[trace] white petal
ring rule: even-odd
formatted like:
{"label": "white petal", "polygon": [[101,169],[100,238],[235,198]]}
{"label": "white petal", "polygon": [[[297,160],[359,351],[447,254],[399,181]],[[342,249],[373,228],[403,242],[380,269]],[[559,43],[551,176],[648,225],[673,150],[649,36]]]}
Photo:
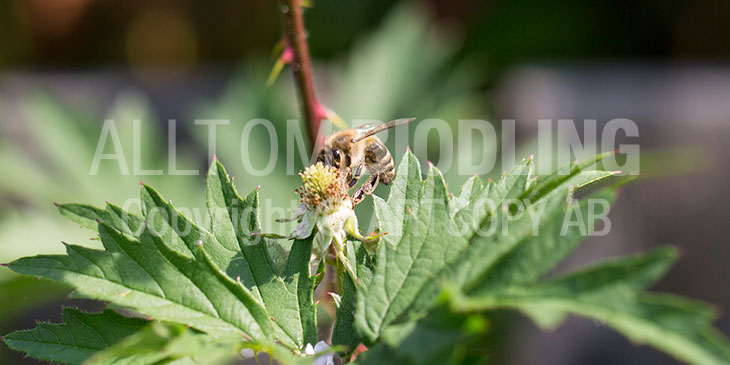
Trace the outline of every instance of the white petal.
{"label": "white petal", "polygon": [[253,349],[247,348],[245,348],[240,351],[240,355],[245,359],[252,358],[255,356],[255,353]]}
{"label": "white petal", "polygon": [[315,353],[320,353],[330,349],[330,346],[324,341],[320,341],[315,345],[314,349]]}
{"label": "white petal", "polygon": [[[329,353],[318,357],[311,363],[314,365],[334,365],[334,353]],[[314,349],[315,353],[320,353],[325,352],[331,348],[325,341],[320,341],[315,345]]]}
{"label": "white petal", "polygon": [[307,343],[307,344],[304,350],[304,354],[309,355],[315,355],[315,352],[313,347],[311,343]]}

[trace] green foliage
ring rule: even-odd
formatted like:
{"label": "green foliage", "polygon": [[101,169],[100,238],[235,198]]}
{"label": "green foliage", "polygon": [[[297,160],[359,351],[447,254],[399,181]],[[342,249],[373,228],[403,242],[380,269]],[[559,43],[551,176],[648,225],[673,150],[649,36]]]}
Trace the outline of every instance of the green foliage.
{"label": "green foliage", "polygon": [[[342,345],[349,349],[354,349],[361,341],[355,330],[355,319],[357,296],[357,286],[350,277],[349,275],[344,275],[343,282],[342,295],[337,306],[337,310],[336,321],[333,330],[333,334],[332,341],[333,345]],[[373,257],[369,254],[367,250],[360,242],[354,241],[347,248],[349,261],[357,263],[355,269],[358,280],[358,284],[362,287],[368,287],[372,279],[374,262]]]}
{"label": "green foliage", "polygon": [[[61,239],[78,241],[87,240],[88,234],[82,230],[70,229],[66,221],[57,215],[51,202],[60,198],[99,204],[105,201],[123,202],[134,195],[139,176],[123,173],[116,161],[105,160],[99,166],[98,174],[90,175],[89,171],[99,140],[102,120],[114,120],[126,166],[132,171],[136,157],[140,169],[167,169],[169,164],[165,142],[167,137],[160,129],[151,106],[143,93],[137,90],[124,90],[119,92],[107,109],[99,110],[86,106],[82,108],[64,100],[54,92],[33,88],[22,94],[16,101],[0,100],[0,114],[4,120],[0,128],[0,169],[4,172],[0,184],[0,261],[5,262],[40,252],[61,253],[64,247],[57,243]],[[192,208],[200,184],[199,177],[179,176],[175,180],[161,175],[147,175],[144,180],[175,197],[178,204]],[[176,159],[179,169],[197,167],[189,148],[178,148]],[[4,270],[0,275],[0,281],[18,277]],[[107,139],[104,153],[114,153],[112,141]],[[95,241],[86,241],[86,247],[98,247]],[[92,104],[102,104],[92,96],[87,101]],[[134,140],[139,142],[139,152],[135,152]],[[138,127],[132,121],[136,119],[142,120]]]}
{"label": "green foliage", "polygon": [[63,324],[39,323],[36,328],[31,330],[14,332],[4,338],[5,343],[13,349],[24,352],[37,359],[75,364],[79,364],[99,351],[113,345],[128,336],[135,334],[147,324],[145,320],[125,317],[113,311],[109,310],[96,314],[84,312],[74,308],[63,308]]}
{"label": "green foliage", "polygon": [[[532,159],[524,160],[497,182],[484,185],[477,176],[464,183],[459,197],[450,198],[438,169],[431,167],[427,178],[422,181],[418,162],[410,152],[404,157],[387,202],[374,196],[377,216],[382,230],[389,232],[378,249],[373,284],[360,290],[357,312],[358,330],[367,342],[374,342],[386,326],[394,322],[420,315],[432,306],[445,280],[458,283],[459,287],[473,287],[477,285],[486,285],[498,276],[519,275],[520,263],[511,261],[533,258],[538,262],[520,266],[527,269],[525,275],[541,276],[545,268],[550,269],[552,261],[543,256],[541,251],[549,250],[558,258],[562,258],[581,238],[574,228],[562,236],[557,235],[563,224],[567,189],[585,183],[583,169],[576,168],[571,177],[556,183],[554,179],[547,178],[543,184],[552,186],[561,193],[549,199],[547,191],[532,195],[536,188],[536,180],[532,178]],[[503,211],[503,202],[523,203],[524,199],[535,203],[523,207],[526,211],[518,215]],[[611,176],[610,172],[590,172],[590,181]],[[532,235],[535,226],[539,227],[540,236]],[[488,231],[490,226],[496,230],[491,234],[479,234]]]}
{"label": "green foliage", "polygon": [[[317,357],[336,350],[347,358],[361,342],[371,348],[357,359],[365,363],[438,363],[462,361],[467,346],[490,328],[481,314],[494,309],[515,309],[535,320],[542,328],[554,328],[569,314],[592,318],[616,329],[635,342],[651,345],[684,361],[696,363],[730,363],[730,349],[727,338],[710,326],[714,313],[707,305],[672,295],[645,293],[645,289],[667,271],[677,257],[674,250],[663,248],[645,254],[607,261],[593,267],[547,279],[543,278],[574,249],[594,227],[602,214],[584,220],[593,199],[613,200],[613,188],[605,185],[575,200],[573,192],[597,182],[608,182],[615,173],[594,168],[603,156],[572,165],[552,175],[534,177],[532,158],[523,160],[497,181],[482,182],[477,176],[468,180],[457,195],[450,194],[441,173],[431,165],[424,180],[418,160],[408,151],[401,161],[387,200],[372,196],[380,230],[386,233],[374,248],[368,243],[348,242],[345,254],[354,265],[358,280],[343,275],[341,291],[336,295],[337,313],[331,350],[319,351]],[[311,362],[317,336],[313,292],[317,281],[310,274],[311,239],[293,242],[287,257],[276,261],[268,250],[273,243],[254,233],[262,231],[257,217],[258,191],[241,198],[221,164],[216,161],[208,172],[206,198],[210,221],[209,230],[194,223],[149,186],[142,186],[143,215],[137,216],[108,203],[104,209],[72,204],[58,206],[61,213],[73,221],[98,232],[104,247],[101,251],[67,244],[67,255],[43,255],[15,260],[8,266],[18,273],[55,280],[74,288],[73,296],[107,301],[111,309],[96,315],[65,308],[63,325],[39,324],[35,330],[13,332],[3,340],[12,348],[48,361],[108,363],[149,363],[175,361],[198,363],[225,363],[239,356],[243,348],[266,353],[283,363]],[[127,318],[112,310],[136,313],[150,319]]]}
{"label": "green foliage", "polygon": [[487,310],[497,308],[510,308],[519,310],[531,317],[544,329],[553,329],[569,313],[595,319],[614,328],[636,343],[645,343],[656,347],[684,361],[695,363],[712,364],[727,363],[730,359],[730,352],[726,339],[710,326],[714,313],[713,309],[705,304],[668,294],[654,294],[642,293],[643,289],[662,276],[677,258],[676,250],[661,248],[645,254],[610,261],[554,279],[530,285],[505,286],[498,290],[484,292],[467,297],[459,297],[454,300],[454,307],[461,311]]}
{"label": "green foliage", "polygon": [[[4,172],[0,187],[0,263],[40,253],[63,253],[62,240],[93,248],[101,248],[99,240],[89,241],[87,232],[67,224],[50,203],[58,200],[103,205],[106,200],[136,210],[135,190],[140,179],[174,200],[177,207],[203,208],[199,193],[202,181],[198,175],[169,177],[170,163],[175,161],[178,169],[196,169],[209,158],[209,135],[206,126],[193,123],[197,119],[223,119],[231,122],[217,127],[215,152],[228,166],[228,172],[236,177],[240,190],[248,192],[258,185],[265,186],[259,197],[278,209],[279,219],[290,208],[299,179],[294,173],[308,165],[306,137],[296,141],[289,136],[300,133],[284,121],[297,118],[297,104],[292,103],[290,89],[284,77],[271,89],[263,90],[264,79],[271,65],[271,59],[246,58],[231,76],[227,89],[219,95],[204,94],[179,110],[174,138],[178,141],[174,156],[168,156],[168,137],[160,124],[166,124],[166,116],[160,115],[143,90],[135,88],[122,90],[109,101],[107,92],[68,96],[65,87],[56,88],[54,76],[30,88],[17,89],[17,95],[0,101],[0,169]],[[486,114],[484,96],[472,74],[481,70],[474,64],[452,65],[458,50],[442,31],[434,32],[429,15],[413,3],[394,8],[372,34],[352,44],[352,54],[323,64],[316,73],[331,81],[330,90],[322,101],[345,118],[371,118],[385,120],[405,115],[428,115],[446,120],[456,120],[464,116],[483,118]],[[122,174],[116,160],[102,160],[97,175],[89,176],[89,169],[99,140],[102,120],[114,119],[127,166],[131,171],[137,155],[140,169],[163,170],[163,175]],[[240,137],[246,122],[258,118],[272,120],[278,139],[270,140],[265,128],[255,127],[242,152]],[[288,156],[276,161],[273,171],[265,177],[253,173],[240,162],[245,159],[258,169],[264,169],[269,160],[260,156],[262,151],[274,151],[269,155]],[[42,294],[47,294],[45,301],[60,300],[59,290],[27,292],[18,286],[17,296],[39,298],[33,303],[40,303]],[[287,234],[296,226],[262,219],[263,231]],[[362,229],[367,231],[371,209],[370,204],[359,204],[357,213],[362,216]],[[91,77],[88,81],[92,90],[108,90],[107,78]],[[387,142],[394,155],[401,155],[406,145],[394,142],[392,135]],[[139,120],[139,153],[135,153],[133,120]],[[437,162],[438,143],[428,144],[428,157]],[[0,270],[0,281],[18,279],[10,270]],[[452,184],[460,183],[462,177],[454,174],[446,176]],[[114,152],[111,140],[107,140],[105,154]],[[409,57],[393,58],[405,50]],[[292,242],[280,241],[287,251]],[[480,150],[480,139],[474,143],[474,150]],[[0,348],[0,363],[7,352]],[[439,88],[427,88],[430,83],[440,84]],[[471,152],[459,150],[457,157]],[[387,187],[379,187],[378,193],[387,191]],[[308,17],[323,13],[308,13]]]}
{"label": "green foliage", "polygon": [[168,362],[200,364],[225,364],[239,356],[242,345],[239,337],[214,337],[188,329],[180,325],[152,322],[137,332],[93,355],[85,362],[95,364],[118,364],[163,363]]}
{"label": "green foliage", "polygon": [[61,212],[76,222],[98,231],[105,250],[95,250],[67,244],[67,255],[45,255],[20,259],[10,263],[10,268],[19,273],[49,278],[74,287],[72,296],[105,300],[115,307],[130,310],[153,318],[186,325],[201,331],[218,335],[236,334],[263,340],[277,340],[297,353],[315,340],[314,306],[312,302],[313,279],[309,275],[309,252],[312,242],[298,242],[294,244],[283,272],[278,271],[268,253],[266,240],[251,234],[260,230],[257,216],[258,202],[257,191],[241,199],[220,163],[216,162],[210,170],[208,177],[207,199],[210,216],[214,221],[212,234],[186,218],[149,186],[142,187],[143,216],[137,216],[110,204],[104,209],[78,205],[60,205]]}
{"label": "green foliage", "polygon": [[[471,340],[486,331],[487,327],[486,321],[478,315],[461,315],[442,305],[436,308],[428,315],[418,320],[390,326],[383,331],[381,341],[366,353],[362,362],[366,364],[399,363],[413,363],[417,364],[428,363],[434,364],[455,363],[460,363],[461,351],[456,349],[463,349]],[[485,352],[481,355],[486,357]]]}

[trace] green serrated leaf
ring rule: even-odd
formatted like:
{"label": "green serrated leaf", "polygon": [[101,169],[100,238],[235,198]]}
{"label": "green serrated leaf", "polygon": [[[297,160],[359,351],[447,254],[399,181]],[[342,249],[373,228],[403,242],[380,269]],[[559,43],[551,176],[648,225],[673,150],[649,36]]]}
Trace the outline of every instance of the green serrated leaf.
{"label": "green serrated leaf", "polygon": [[615,171],[605,171],[596,168],[596,165],[602,160],[613,155],[613,152],[607,152],[581,162],[574,162],[564,168],[560,168],[550,175],[538,177],[538,182],[529,189],[523,193],[521,198],[534,202],[551,198],[560,191],[575,189],[580,188],[619,174]]}
{"label": "green serrated leaf", "polygon": [[239,196],[221,165],[216,161],[208,177],[208,201],[211,220],[215,221],[212,233],[194,223],[148,185],[142,187],[143,216],[139,217],[110,204],[105,210],[81,205],[59,205],[62,213],[76,222],[98,231],[105,249],[95,250],[67,244],[67,255],[39,256],[15,260],[9,267],[19,273],[50,278],[74,287],[74,296],[106,300],[114,306],[132,310],[150,317],[183,324],[208,333],[238,333],[252,338],[279,341],[299,353],[307,343],[314,343],[316,339],[315,313],[312,298],[314,279],[309,276],[310,241],[294,242],[284,272],[278,272],[268,254],[266,241],[250,234],[259,230],[257,213],[258,201],[256,191],[244,199]]}
{"label": "green serrated leaf", "polygon": [[23,352],[36,359],[73,364],[81,364],[96,352],[108,348],[124,338],[137,332],[146,326],[148,322],[141,319],[125,317],[111,310],[106,310],[101,313],[87,313],[74,308],[63,308],[63,324],[38,323],[35,329],[14,332],[4,337],[3,341],[12,349]]}
{"label": "green serrated leaf", "polygon": [[384,331],[382,341],[362,355],[363,359],[357,362],[364,364],[382,364],[387,363],[410,364],[436,364],[459,363],[457,355],[459,349],[463,349],[471,339],[482,333],[486,330],[486,321],[478,315],[466,316],[451,312],[446,306],[439,306],[427,316],[419,320],[391,326]]}
{"label": "green serrated leaf", "polygon": [[166,323],[154,322],[134,334],[95,354],[84,362],[88,364],[133,364],[138,365],[168,363],[215,364],[227,364],[240,357],[240,350],[244,345],[240,337],[216,337],[206,334],[193,331],[183,326]]}
{"label": "green serrated leaf", "polygon": [[[593,231],[593,227],[600,217],[589,217],[587,213],[591,202],[587,200],[582,200],[578,202],[557,204],[564,201],[568,193],[564,191],[561,195],[552,198],[552,204],[546,203],[537,232],[530,230],[529,234],[518,234],[521,238],[518,244],[502,254],[497,261],[486,270],[480,271],[481,279],[467,284],[470,290],[477,292],[487,292],[503,286],[529,283],[534,282],[547,273],[574,251],[587,235]],[[613,202],[615,195],[612,190],[601,191],[598,195],[593,195],[593,199],[601,199]],[[578,225],[566,225],[567,218],[581,224]]]}
{"label": "green serrated leaf", "polygon": [[408,216],[417,212],[419,195],[421,192],[421,174],[420,165],[413,154],[409,152],[404,157],[396,172],[396,176],[390,188],[387,204],[377,196],[373,196],[377,216],[381,231],[388,232],[387,237],[383,240],[395,246],[401,241],[404,219]]}
{"label": "green serrated leaf", "polygon": [[[499,212],[494,210],[506,199],[517,199],[530,187],[532,170],[532,159],[525,160],[517,165],[498,182],[484,186],[476,177],[467,181],[458,198],[450,199],[440,172],[432,166],[426,179],[422,181],[417,169],[418,162],[413,154],[407,153],[399,165],[398,172],[393,184],[399,188],[391,190],[387,203],[374,196],[376,213],[382,230],[387,231],[376,252],[376,263],[372,284],[359,288],[356,321],[356,326],[361,336],[371,342],[375,341],[386,326],[419,315],[432,306],[439,293],[441,282],[451,268],[458,264],[464,252],[481,246],[473,242],[480,239],[476,231]],[[403,212],[403,222],[401,234],[391,235],[387,229],[397,229],[396,212]]]}
{"label": "green serrated leaf", "polygon": [[333,329],[332,344],[345,346],[346,350],[345,354],[350,355],[362,341],[358,335],[355,326],[355,315],[357,300],[357,287],[367,287],[372,280],[374,263],[373,258],[367,251],[361,242],[348,242],[348,246],[347,255],[351,262],[357,262],[356,270],[359,283],[355,284],[349,275],[344,275],[343,282],[342,294],[336,314],[336,321]]}
{"label": "green serrated leaf", "polygon": [[[374,341],[384,327],[404,315],[414,303],[422,287],[433,279],[432,273],[444,264],[449,252],[458,250],[466,244],[466,240],[444,239],[446,234],[455,230],[454,222],[448,218],[448,199],[445,183],[439,171],[432,166],[425,181],[413,173],[418,162],[413,154],[407,153],[402,160],[394,185],[404,187],[398,191],[392,191],[388,200],[391,212],[403,212],[402,236],[388,234],[382,238],[376,253],[376,263],[372,282],[367,286],[363,286],[359,289],[356,322],[360,334],[370,341]],[[381,224],[385,222],[379,219],[388,216],[379,211],[385,205],[374,196],[376,213]],[[400,240],[394,242],[394,236]]]}
{"label": "green serrated leaf", "polygon": [[[216,161],[209,171],[207,182],[207,203],[212,224],[212,232],[221,244],[238,253],[228,262],[241,262],[242,266],[236,270],[242,282],[262,303],[275,322],[296,345],[300,350],[307,343],[313,343],[316,339],[316,328],[314,324],[315,308],[311,300],[298,301],[300,296],[305,299],[312,297],[313,279],[309,277],[308,258],[305,263],[299,260],[299,266],[291,266],[291,271],[282,276],[278,273],[267,247],[270,243],[261,237],[253,236],[252,233],[262,231],[255,210],[258,206],[258,193],[254,192],[244,199],[238,195],[222,164]],[[305,244],[297,241],[291,250],[299,251]],[[300,278],[302,286],[300,291]]]}
{"label": "green serrated leaf", "polygon": [[664,274],[677,257],[673,249],[659,249],[650,253],[606,262],[597,266],[555,279],[533,285],[504,287],[499,290],[455,299],[452,305],[459,310],[468,311],[502,308],[510,308],[520,310],[531,317],[544,328],[554,328],[567,313],[590,318],[614,328],[635,342],[651,345],[687,362],[701,364],[730,362],[730,341],[710,326],[713,316],[712,308],[704,304],[668,294],[646,294],[641,291]]}
{"label": "green serrated leaf", "polygon": [[75,287],[73,296],[109,301],[114,305],[133,310],[151,317],[186,324],[204,331],[215,332],[241,332],[254,337],[272,333],[272,328],[264,311],[244,289],[216,269],[203,250],[197,250],[195,259],[188,258],[169,248],[157,237],[145,230],[140,240],[133,239],[100,222],[99,231],[106,250],[96,250],[74,245],[67,245],[67,255],[44,255],[19,259],[10,264],[10,268],[19,273],[44,277]]}

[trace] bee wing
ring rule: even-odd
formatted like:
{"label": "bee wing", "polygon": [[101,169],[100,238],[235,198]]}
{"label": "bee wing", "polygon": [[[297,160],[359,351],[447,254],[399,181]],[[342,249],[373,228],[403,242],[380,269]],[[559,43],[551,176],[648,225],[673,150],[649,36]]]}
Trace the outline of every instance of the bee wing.
{"label": "bee wing", "polygon": [[371,123],[355,128],[358,133],[358,137],[355,138],[351,141],[354,143],[361,141],[361,140],[380,132],[400,125],[408,123],[416,119],[417,118],[403,118],[390,121],[381,125],[375,123]]}
{"label": "bee wing", "polygon": [[359,135],[363,135],[376,128],[381,124],[375,123],[368,123],[353,128],[358,134]]}

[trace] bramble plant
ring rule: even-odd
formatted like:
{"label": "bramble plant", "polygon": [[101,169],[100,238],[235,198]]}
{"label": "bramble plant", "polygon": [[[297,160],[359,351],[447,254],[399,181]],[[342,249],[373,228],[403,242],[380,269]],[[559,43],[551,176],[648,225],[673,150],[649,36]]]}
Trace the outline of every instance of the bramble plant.
{"label": "bramble plant", "polygon": [[[93,299],[107,303],[102,313],[88,313],[75,308],[62,308],[63,324],[38,323],[35,329],[15,331],[3,337],[4,344],[33,358],[54,362],[106,364],[117,363],[149,364],[170,362],[214,364],[265,355],[283,364],[351,362],[366,363],[460,363],[469,355],[469,345],[490,331],[486,313],[506,309],[520,311],[545,330],[557,327],[569,314],[593,319],[610,326],[636,343],[650,345],[685,362],[704,364],[730,363],[730,340],[711,325],[715,311],[707,304],[665,293],[650,293],[645,290],[669,269],[678,256],[676,250],[667,247],[632,256],[608,260],[583,269],[546,278],[603,220],[619,186],[628,180],[600,167],[605,154],[559,169],[550,175],[536,175],[532,157],[520,161],[495,182],[472,177],[453,195],[439,170],[430,163],[424,177],[418,159],[409,150],[401,157],[387,199],[371,195],[378,232],[362,237],[343,171],[317,163],[302,171],[301,208],[293,215],[299,224],[293,233],[284,237],[264,232],[259,221],[259,189],[241,197],[220,161],[214,160],[207,173],[205,197],[209,218],[204,226],[193,221],[149,185],[141,186],[141,215],[109,203],[103,208],[80,204],[58,204],[61,215],[95,232],[103,245],[101,250],[66,243],[66,255],[41,255],[19,259],[4,265],[20,274],[56,281],[74,289],[69,297]],[[281,64],[296,64],[292,68],[300,93],[311,143],[315,141],[321,120],[337,116],[316,101],[300,0],[287,0],[282,7],[285,27]],[[336,312],[332,334],[318,322],[315,288],[328,285],[327,275],[338,278],[332,297]],[[275,239],[293,239],[290,250],[283,251]],[[479,361],[485,360],[490,349],[481,349]]]}
{"label": "bramble plant", "polygon": [[714,311],[707,305],[672,295],[643,292],[670,267],[677,255],[674,249],[662,248],[645,254],[609,261],[546,281],[541,278],[577,247],[598,218],[591,221],[574,220],[587,212],[590,199],[613,199],[615,187],[602,187],[576,201],[573,193],[615,174],[592,168],[599,158],[571,166],[568,173],[533,178],[533,159],[523,160],[496,182],[483,183],[477,176],[466,181],[457,196],[449,193],[438,169],[430,167],[424,180],[417,160],[409,151],[401,161],[387,200],[372,196],[379,226],[384,233],[373,254],[349,234],[343,248],[358,277],[344,276],[337,298],[337,316],[330,346],[320,343],[315,353],[317,330],[313,292],[323,269],[310,274],[312,246],[318,227],[294,242],[283,265],[276,265],[267,248],[272,242],[258,234],[258,190],[241,198],[220,162],[215,161],[207,174],[206,198],[212,226],[205,228],[193,223],[150,186],[142,186],[143,213],[140,217],[109,203],[104,209],[74,204],[59,205],[60,212],[73,221],[97,232],[105,248],[99,251],[67,243],[65,255],[43,255],[15,260],[7,266],[18,273],[54,280],[74,288],[71,296],[109,302],[104,313],[87,313],[71,308],[63,309],[64,324],[39,323],[35,329],[10,333],[2,339],[10,347],[42,360],[72,363],[151,363],[179,358],[202,363],[223,362],[262,351],[284,364],[328,360],[336,354],[347,361],[361,342],[369,349],[356,358],[362,363],[458,361],[459,349],[488,328],[480,313],[504,307],[521,311],[544,328],[555,328],[568,313],[600,320],[636,342],[649,344],[682,360],[695,363],[724,363],[730,361],[730,349],[726,338],[710,326]]}

